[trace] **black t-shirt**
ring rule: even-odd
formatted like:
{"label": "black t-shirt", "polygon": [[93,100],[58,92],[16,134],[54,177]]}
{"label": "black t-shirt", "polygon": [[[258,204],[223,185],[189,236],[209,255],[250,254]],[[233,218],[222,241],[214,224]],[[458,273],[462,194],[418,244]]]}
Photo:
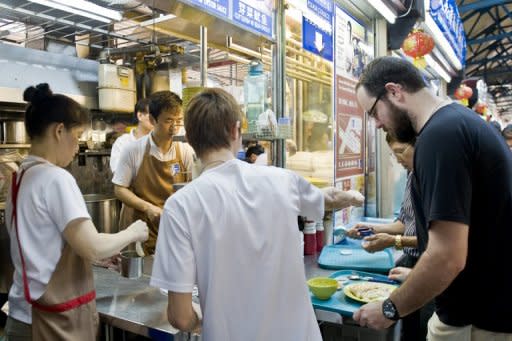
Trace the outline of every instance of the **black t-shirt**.
{"label": "black t-shirt", "polygon": [[458,104],[450,104],[437,111],[424,126],[417,139],[414,158],[414,177],[412,187],[412,195],[415,212],[420,251],[425,249],[428,236],[428,229],[432,221],[441,220],[463,223],[469,225],[468,255],[465,268],[445,291],[436,298],[437,313],[441,321],[452,326],[460,326],[472,324],[479,328],[497,332],[512,332],[512,272],[509,265],[512,258],[512,154],[501,135],[474,112]]}

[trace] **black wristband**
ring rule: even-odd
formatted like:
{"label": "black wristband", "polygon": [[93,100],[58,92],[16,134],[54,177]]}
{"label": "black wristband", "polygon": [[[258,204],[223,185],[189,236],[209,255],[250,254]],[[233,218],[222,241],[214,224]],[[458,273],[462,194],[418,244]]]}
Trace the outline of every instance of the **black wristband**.
{"label": "black wristband", "polygon": [[399,313],[394,303],[388,298],[384,301],[383,300],[382,309],[383,315],[388,319],[389,319],[393,321],[397,321],[401,318],[400,317]]}

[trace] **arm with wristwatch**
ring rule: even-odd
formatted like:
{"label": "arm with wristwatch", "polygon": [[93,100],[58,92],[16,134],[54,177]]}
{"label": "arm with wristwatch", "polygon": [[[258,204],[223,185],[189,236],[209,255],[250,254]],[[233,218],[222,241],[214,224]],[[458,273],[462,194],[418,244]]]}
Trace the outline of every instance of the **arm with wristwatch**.
{"label": "arm with wristwatch", "polygon": [[[395,222],[387,224],[371,225],[360,223],[347,231],[347,236],[358,239],[364,236],[364,240],[362,246],[367,252],[374,252],[384,250],[385,248],[394,247],[399,251],[405,247],[417,248],[417,238],[414,236],[404,236],[405,226],[400,220],[396,220]],[[370,234],[366,233],[369,229]]]}
{"label": "arm with wristwatch", "polygon": [[417,237],[413,236],[404,236],[400,234],[393,235],[386,233],[378,233],[366,237],[363,239],[362,246],[366,251],[370,252],[374,252],[383,250],[386,248],[393,247],[398,250],[401,250],[405,247],[417,248]]}
{"label": "arm with wristwatch", "polygon": [[367,326],[374,329],[386,329],[401,318],[417,310],[445,290],[465,267],[467,251],[468,226],[460,223],[445,221],[433,221],[429,230],[429,240],[427,248],[400,288],[393,291],[389,298],[384,301],[372,302],[361,307],[353,316],[354,320],[362,326]]}

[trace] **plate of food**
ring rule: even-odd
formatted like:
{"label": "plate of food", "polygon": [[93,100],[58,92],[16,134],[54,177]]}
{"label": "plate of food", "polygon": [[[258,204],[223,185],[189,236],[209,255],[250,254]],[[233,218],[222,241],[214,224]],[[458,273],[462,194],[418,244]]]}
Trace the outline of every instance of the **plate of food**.
{"label": "plate of food", "polygon": [[374,301],[384,300],[390,296],[390,295],[398,286],[393,285],[384,283],[372,282],[365,282],[361,283],[359,282],[357,283],[353,283],[346,285],[343,289],[345,295],[351,299],[360,302],[364,303],[368,303]]}

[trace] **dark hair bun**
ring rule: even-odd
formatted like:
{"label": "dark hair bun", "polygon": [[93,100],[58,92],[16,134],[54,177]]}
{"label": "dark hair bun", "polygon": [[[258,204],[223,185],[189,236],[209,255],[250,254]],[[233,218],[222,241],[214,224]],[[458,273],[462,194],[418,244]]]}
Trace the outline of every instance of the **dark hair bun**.
{"label": "dark hair bun", "polygon": [[23,98],[26,102],[30,102],[32,104],[36,104],[51,96],[52,96],[52,92],[48,84],[46,83],[42,83],[35,86],[37,87],[31,86],[29,87],[25,90],[23,94]]}

